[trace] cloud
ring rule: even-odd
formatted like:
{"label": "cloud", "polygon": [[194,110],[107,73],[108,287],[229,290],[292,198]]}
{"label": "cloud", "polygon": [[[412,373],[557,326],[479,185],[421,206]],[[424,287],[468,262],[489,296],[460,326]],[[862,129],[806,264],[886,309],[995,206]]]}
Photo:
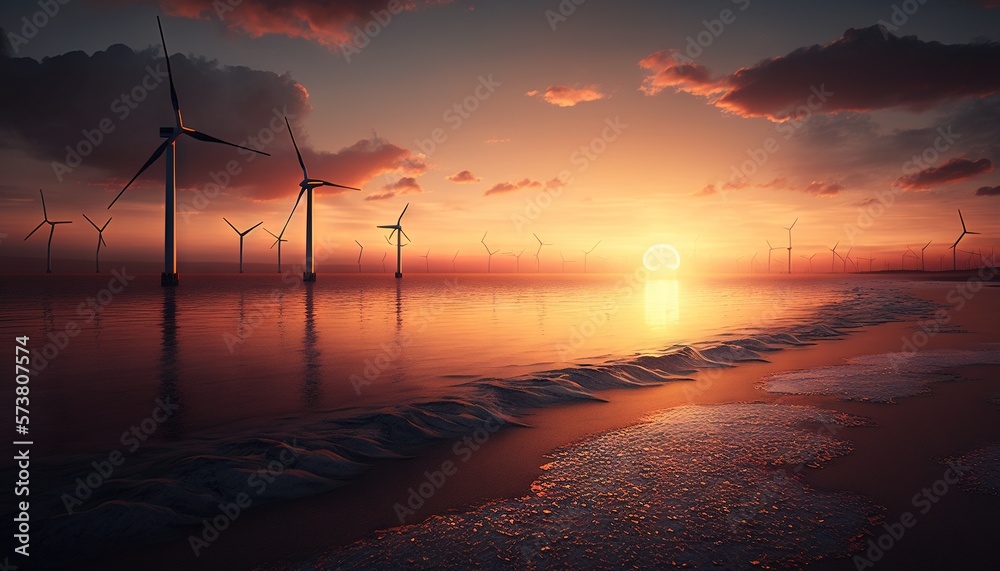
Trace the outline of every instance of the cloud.
{"label": "cloud", "polygon": [[1000,92],[1000,44],[995,42],[956,44],[923,41],[913,36],[884,35],[878,25],[862,29],[849,29],[833,43],[800,48],[784,56],[767,59],[728,75],[713,77],[707,68],[692,62],[686,63],[676,50],[656,52],[640,61],[639,65],[649,72],[640,89],[648,95],[654,95],[668,87],[698,95],[708,96],[714,105],[744,117],[765,117],[773,121],[782,121],[807,114],[899,108],[914,111],[927,110],[942,102],[986,96]]}
{"label": "cloud", "polygon": [[1000,196],[1000,186],[996,186],[994,187],[982,187],[977,190],[976,193],[977,196]]}
{"label": "cloud", "polygon": [[481,178],[477,177],[467,170],[464,170],[457,173],[446,178],[446,179],[456,183],[462,184],[480,182]]}
{"label": "cloud", "polygon": [[509,138],[489,138],[484,141],[485,144],[500,144],[509,142],[512,140]]}
{"label": "cloud", "polygon": [[821,197],[831,197],[840,193],[844,188],[842,184],[835,182],[827,182],[813,181],[801,190],[806,193]]}
{"label": "cloud", "polygon": [[965,180],[986,172],[991,172],[995,169],[989,159],[979,159],[974,161],[962,158],[956,158],[948,161],[939,167],[930,167],[909,175],[902,176],[894,182],[894,186],[907,190],[927,190],[933,187]]}
{"label": "cloud", "polygon": [[721,184],[708,184],[699,191],[691,195],[697,197],[717,195],[720,192],[725,192],[744,189],[749,186],[749,179],[745,178],[742,178],[737,180],[731,180]]}
{"label": "cloud", "polygon": [[383,185],[381,193],[371,194],[364,199],[367,201],[382,200],[405,194],[414,194],[424,192],[415,178],[411,177],[403,177],[396,181]]}
{"label": "cloud", "polygon": [[[145,0],[149,3],[159,5],[168,15],[217,22],[228,29],[255,38],[271,34],[304,39],[330,47],[352,45],[358,49],[365,47],[353,44],[353,38],[371,22],[383,26],[395,16],[387,10],[389,4],[384,0],[339,0],[335,2],[322,2],[314,0],[242,0],[238,2],[207,2],[203,0]],[[450,4],[452,0],[399,0],[397,12],[419,10],[430,6]]]}
{"label": "cloud", "polygon": [[[489,196],[495,194],[507,193],[526,188],[539,188],[544,185],[540,182],[526,178],[513,183],[509,182],[502,182],[497,184],[485,191],[484,196]],[[554,181],[549,181],[545,186],[549,188],[557,188],[552,184],[563,184],[555,178]]]}
{"label": "cloud", "polygon": [[[164,61],[156,48],[136,51],[120,44],[90,55],[77,51],[42,59],[0,57],[0,108],[19,110],[15,113],[0,114],[0,151],[23,155],[53,165],[53,181],[100,187],[112,196],[128,181],[159,144],[158,127],[173,124]],[[217,62],[178,54],[170,57],[176,85],[186,124],[210,135],[270,153],[268,158],[220,145],[211,145],[184,137],[178,144],[178,187],[188,191],[224,179],[224,192],[260,200],[291,196],[301,175],[283,119],[288,116],[311,175],[356,188],[381,174],[395,172],[413,177],[427,170],[426,157],[378,137],[359,140],[335,152],[313,149],[302,125],[311,108],[307,89],[289,76],[237,66],[221,66]],[[157,196],[142,189],[162,186],[162,158],[136,181],[130,200],[157,201]],[[236,163],[236,174],[225,173],[227,163]],[[344,192],[340,189],[321,187],[321,193]],[[73,85],[72,95],[57,86]]]}
{"label": "cloud", "polygon": [[601,92],[599,86],[592,85],[576,88],[565,85],[555,85],[547,87],[543,93],[536,90],[527,92],[526,95],[530,97],[537,97],[553,105],[561,107],[571,107],[583,102],[595,101],[608,98],[609,96]]}
{"label": "cloud", "polygon": [[786,188],[788,185],[788,179],[783,177],[773,178],[770,182],[762,183],[756,185],[757,188]]}

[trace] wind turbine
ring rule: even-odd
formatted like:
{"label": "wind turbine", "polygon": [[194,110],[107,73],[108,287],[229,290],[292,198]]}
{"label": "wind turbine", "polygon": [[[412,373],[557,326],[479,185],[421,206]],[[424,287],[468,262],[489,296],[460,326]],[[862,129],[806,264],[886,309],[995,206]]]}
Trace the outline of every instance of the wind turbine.
{"label": "wind turbine", "polygon": [[543,243],[541,239],[536,235],[538,234],[532,233],[539,245],[534,256],[536,259],[536,273],[540,271],[540,251],[544,245],[554,245],[549,243]]}
{"label": "wind turbine", "polygon": [[950,247],[953,251],[953,270],[957,270],[957,246],[966,235],[977,235],[981,233],[968,231],[961,213],[960,208],[958,211],[963,230],[962,234],[959,237],[954,244]]}
{"label": "wind turbine", "polygon": [[270,235],[275,238],[275,242],[272,244],[271,249],[277,244],[277,253],[278,273],[281,273],[281,243],[289,241],[286,239],[284,239],[266,229],[265,226],[264,230]]}
{"label": "wind turbine", "polygon": [[183,134],[201,141],[222,144],[270,157],[268,153],[228,142],[195,130],[184,125],[177,95],[174,85],[169,57],[159,18],[157,16],[157,21],[167,67],[171,101],[175,122],[174,127],[160,127],[159,135],[166,140],[156,149],[139,170],[118,194],[108,207],[109,210],[138,177],[166,151],[165,213],[164,258],[164,270],[161,276],[161,286],[176,286],[179,282],[176,259],[176,142]]}
{"label": "wind turbine", "polygon": [[359,247],[360,248],[359,255],[357,262],[359,271],[360,274],[362,270],[361,262],[362,260],[363,251],[364,247],[363,246],[359,241],[355,240],[355,242]]}
{"label": "wind turbine", "polygon": [[829,249],[832,253],[831,269],[831,273],[835,273],[835,262],[837,257],[839,257],[839,254],[837,254],[836,250],[839,245],[839,240],[833,248]]}
{"label": "wind turbine", "polygon": [[792,230],[797,222],[798,218],[797,217],[790,227],[785,228],[788,232],[789,245],[787,249],[788,251],[788,274],[791,274],[792,270]]}
{"label": "wind turbine", "polygon": [[750,273],[753,273],[754,264],[759,253],[755,251],[750,263]]}
{"label": "wind turbine", "polygon": [[516,272],[519,273],[519,261],[525,250],[523,248],[520,253],[516,254],[515,255],[513,251],[507,252],[505,252],[504,255],[509,255],[516,258]]}
{"label": "wind turbine", "polygon": [[740,270],[740,262],[744,257],[745,256],[740,256],[736,258],[736,273],[739,274]]}
{"label": "wind turbine", "polygon": [[921,249],[921,271],[926,271],[925,264],[925,252],[926,250],[932,242],[933,241],[928,241]]}
{"label": "wind turbine", "polygon": [[565,267],[567,263],[575,263],[575,261],[573,260],[566,260],[561,251],[560,249],[560,255],[562,262],[562,273],[565,273]]}
{"label": "wind turbine", "polygon": [[45,224],[50,224],[50,232],[47,249],[47,254],[46,273],[51,273],[51,246],[54,233],[54,229],[55,225],[72,223],[72,221],[50,221],[47,217],[47,211],[42,190],[39,190],[43,209],[43,221],[25,237],[25,241]]}
{"label": "wind turbine", "polygon": [[491,270],[491,260],[493,255],[497,253],[499,249],[492,251],[491,252],[485,242],[485,238],[488,233],[489,232],[485,233],[481,241],[482,244],[486,250],[488,254],[488,274]]}
{"label": "wind turbine", "polygon": [[817,254],[815,253],[810,256],[805,256],[803,255],[799,257],[801,257],[808,260],[809,262],[809,272],[813,274],[813,259]]}
{"label": "wind turbine", "polygon": [[599,240],[589,251],[581,250],[584,254],[584,273],[588,272],[587,271],[587,261],[588,255],[596,249],[596,247],[600,244]]}
{"label": "wind turbine", "polygon": [[853,249],[853,246],[851,246],[848,251],[846,255],[847,256],[842,257],[843,263],[843,273],[847,273],[847,264],[850,259],[850,254]]}
{"label": "wind turbine", "polygon": [[243,273],[243,253],[244,237],[257,227],[261,225],[262,221],[253,226],[245,231],[241,232],[231,223],[223,216],[224,221],[239,235],[240,243],[240,252],[239,273]]}
{"label": "wind turbine", "polygon": [[459,254],[460,250],[455,252],[455,254],[452,261],[453,265],[453,272],[457,274],[457,270],[456,261]]}
{"label": "wind turbine", "polygon": [[407,203],[404,208],[399,217],[396,224],[392,225],[385,225],[377,226],[378,228],[387,229],[392,229],[392,231],[386,239],[391,244],[390,238],[396,233],[397,260],[395,276],[398,279],[402,278],[401,263],[401,249],[403,245],[401,242],[401,237],[405,237],[409,242],[410,239],[403,230],[401,224],[401,220],[403,216],[408,208],[409,204]]}
{"label": "wind turbine", "polygon": [[425,254],[420,256],[421,257],[425,259],[426,269],[425,268],[425,273],[429,273],[429,255],[430,249],[428,249]]}
{"label": "wind turbine", "polygon": [[905,260],[907,256],[909,256],[915,259],[919,260],[921,256],[917,256],[915,252],[914,253],[908,243],[906,252],[903,254],[902,259],[901,266],[901,270],[905,270]]}
{"label": "wind turbine", "polygon": [[768,257],[768,263],[767,270],[769,274],[771,270],[771,253],[775,250],[782,249],[779,247],[775,247],[771,246],[770,242],[766,240],[766,242],[769,248]]}
{"label": "wind turbine", "polygon": [[303,282],[313,282],[317,279],[314,269],[313,248],[313,190],[318,187],[327,186],[352,190],[361,190],[358,188],[346,186],[319,179],[310,178],[291,129],[287,117],[285,117],[286,126],[292,140],[303,175],[303,179],[299,184],[300,190],[294,206],[280,234],[282,237],[303,195],[307,194],[306,211],[306,232],[305,269],[303,275]]}
{"label": "wind turbine", "polygon": [[99,227],[85,214],[82,216],[98,231],[99,235],[97,246],[95,264],[95,272],[100,274],[99,265],[99,254],[102,245],[107,246],[107,245],[103,238],[103,232],[112,219],[110,216],[103,226]]}

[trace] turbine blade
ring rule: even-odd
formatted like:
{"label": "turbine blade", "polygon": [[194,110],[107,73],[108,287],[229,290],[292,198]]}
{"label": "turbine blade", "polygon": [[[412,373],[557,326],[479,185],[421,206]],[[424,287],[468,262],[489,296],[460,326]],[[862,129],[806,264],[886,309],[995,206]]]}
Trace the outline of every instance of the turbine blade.
{"label": "turbine blade", "polygon": [[285,117],[285,121],[297,155],[298,161],[303,172],[303,178],[306,179],[308,178],[307,170],[300,152],[298,148],[287,117]]}
{"label": "turbine blade", "polygon": [[538,241],[540,245],[542,245],[542,241],[538,238],[537,234],[533,233],[533,235],[537,241]]}
{"label": "turbine blade", "polygon": [[320,179],[316,179],[323,183],[324,186],[329,186],[341,188],[345,189],[354,190],[360,191],[360,188],[351,187],[334,183]]}
{"label": "turbine blade", "polygon": [[354,240],[357,245],[359,245],[359,247],[363,248],[363,246],[356,240]]}
{"label": "turbine blade", "polygon": [[178,97],[175,88],[172,75],[172,70],[169,59],[169,53],[166,45],[161,22],[159,16],[157,16],[157,21],[162,44],[164,52],[164,57],[166,61],[168,72],[168,78],[170,90],[171,101],[172,107],[179,126],[181,123],[181,118]]}
{"label": "turbine blade", "polygon": [[967,230],[964,222],[964,218],[963,217],[960,208],[958,211],[960,218],[961,223],[963,228],[963,232],[965,232]]}
{"label": "turbine blade", "polygon": [[109,218],[105,223],[100,229],[100,232],[104,232],[103,231],[108,225],[112,219],[112,217],[109,217]]}
{"label": "turbine blade", "polygon": [[409,237],[402,229],[403,228],[399,228],[399,232],[403,235],[401,236],[405,237],[408,241],[412,242],[412,241]]}
{"label": "turbine blade", "polygon": [[188,135],[198,140],[222,144],[249,151],[267,156],[272,156],[268,153],[247,147],[225,141],[189,128],[185,128],[183,132]]}
{"label": "turbine blade", "polygon": [[278,236],[269,231],[266,227],[262,229],[273,237],[277,239],[278,239]]}
{"label": "turbine blade", "polygon": [[97,226],[86,214],[82,214],[85,219],[97,230],[100,232],[102,229]]}
{"label": "turbine blade", "polygon": [[232,223],[228,221],[225,217],[223,217],[224,221],[238,234],[240,234],[240,233]]}
{"label": "turbine blade", "polygon": [[41,222],[40,222],[38,226],[35,227],[24,239],[25,241],[47,222],[43,221]]}
{"label": "turbine blade", "polygon": [[284,226],[283,227],[281,233],[279,234],[279,238],[282,237],[300,201],[302,196],[307,189],[304,187],[302,187],[295,203]]}
{"label": "turbine blade", "polygon": [[44,220],[48,220],[47,215],[47,211],[43,193],[41,188],[39,190],[42,204],[43,208],[43,212]]}
{"label": "turbine blade", "polygon": [[407,203],[404,207],[404,208],[399,217],[397,220],[397,226],[401,224],[401,220],[403,216],[407,210],[409,205],[409,203]]}
{"label": "turbine blade", "polygon": [[139,170],[118,194],[108,207],[109,210],[130,186],[148,167],[160,157],[168,146],[176,140],[176,135],[173,135],[162,143],[147,160]]}
{"label": "turbine blade", "polygon": [[263,221],[259,222],[255,225],[250,228],[245,232],[243,233],[244,235],[248,234],[253,230],[262,224],[264,222],[261,222]]}
{"label": "turbine blade", "polygon": [[106,247],[107,247],[106,241],[104,240],[103,235],[100,235],[100,240],[102,244]]}

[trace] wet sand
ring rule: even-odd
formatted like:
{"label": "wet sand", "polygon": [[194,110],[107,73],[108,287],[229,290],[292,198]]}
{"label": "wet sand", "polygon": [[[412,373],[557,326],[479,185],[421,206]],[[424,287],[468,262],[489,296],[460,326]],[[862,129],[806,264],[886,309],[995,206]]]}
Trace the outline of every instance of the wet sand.
{"label": "wet sand", "polygon": [[[893,405],[840,401],[831,397],[776,395],[759,390],[758,382],[765,374],[838,364],[850,356],[898,351],[916,329],[916,323],[892,323],[855,331],[845,338],[768,354],[769,363],[747,363],[731,369],[698,373],[693,381],[676,382],[653,388],[602,392],[607,402],[584,402],[536,411],[526,419],[532,428],[507,428],[494,434],[464,462],[455,454],[453,440],[426,449],[417,459],[388,462],[375,466],[367,476],[337,491],[320,496],[262,506],[240,515],[235,524],[195,558],[186,538],[193,530],[183,529],[175,541],[143,548],[88,563],[84,568],[105,569],[267,569],[275,562],[303,560],[312,554],[368,537],[373,531],[399,525],[393,505],[406,502],[409,488],[425,482],[424,472],[439,470],[444,462],[455,461],[459,470],[405,523],[416,523],[434,514],[466,509],[484,501],[526,495],[550,451],[586,436],[633,424],[650,412],[676,405],[749,401],[812,405],[871,418],[877,426],[842,429],[836,436],[854,443],[853,453],[803,473],[808,482],[818,488],[858,491],[886,508],[885,520],[892,524],[905,511],[916,512],[910,498],[942,477],[946,468],[938,460],[1000,439],[1000,409],[986,401],[1000,392],[1000,367],[968,367],[961,372],[971,380],[931,385],[931,394],[906,398]],[[980,558],[988,555],[1000,511],[1000,498],[951,490],[925,515],[917,514],[917,523],[876,564],[877,569],[975,568]],[[975,343],[1000,341],[995,315],[1000,315],[1000,290],[988,286],[972,297],[961,311],[951,311],[951,324],[960,326],[969,333],[942,333],[932,337],[926,348],[963,348]],[[946,305],[948,293],[963,282],[921,284],[916,294]],[[813,565],[815,569],[850,569],[856,566],[849,558]],[[874,540],[882,533],[881,526],[873,526]]]}

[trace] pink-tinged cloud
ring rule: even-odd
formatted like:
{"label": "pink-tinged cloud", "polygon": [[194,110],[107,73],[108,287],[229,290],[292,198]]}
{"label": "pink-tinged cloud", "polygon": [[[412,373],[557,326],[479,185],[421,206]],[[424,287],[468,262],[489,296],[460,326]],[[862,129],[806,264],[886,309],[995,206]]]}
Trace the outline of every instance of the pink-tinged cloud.
{"label": "pink-tinged cloud", "polygon": [[382,192],[365,196],[365,201],[383,200],[406,194],[414,194],[424,192],[416,179],[412,177],[403,177],[396,181],[382,186]]}
{"label": "pink-tinged cloud", "polygon": [[755,185],[758,188],[777,188],[779,189],[788,187],[788,182],[787,178],[782,177],[778,177],[768,182]]}
{"label": "pink-tinged cloud", "polygon": [[844,188],[840,183],[834,182],[829,182],[813,181],[801,190],[806,193],[821,197],[830,197],[838,195]]}
{"label": "pink-tinged cloud", "polygon": [[749,185],[749,179],[745,178],[728,181],[720,185],[716,184],[708,184],[700,190],[692,195],[696,197],[711,196],[718,194],[721,192],[726,192],[744,189]]}
{"label": "pink-tinged cloud", "polygon": [[553,105],[561,107],[571,107],[583,102],[597,101],[610,97],[603,93],[597,85],[591,85],[578,88],[572,87],[565,85],[552,85],[541,92],[537,90],[532,90],[525,94],[530,97],[537,97]]}
{"label": "pink-tinged cloud", "polygon": [[982,187],[977,190],[976,193],[977,196],[1000,196],[1000,186],[996,186],[994,187]]}
{"label": "pink-tinged cloud", "polygon": [[452,0],[339,0],[327,2],[312,0],[243,0],[239,2],[194,0],[146,0],[159,6],[169,15],[218,22],[230,30],[256,38],[271,34],[304,39],[330,47],[349,46],[359,49],[365,46],[356,45],[355,36],[364,36],[357,31],[373,21],[380,26],[378,20],[390,20],[402,12],[417,10],[436,5],[450,4]]}
{"label": "pink-tinged cloud", "polygon": [[[485,190],[484,196],[488,196],[496,194],[508,193],[525,188],[539,188],[543,186],[541,182],[526,178],[513,183],[507,182],[502,182],[495,185],[486,191]],[[546,184],[551,184],[551,182]]]}
{"label": "pink-tinged cloud", "polygon": [[995,169],[989,159],[970,160],[962,158],[955,158],[938,167],[930,167],[912,174],[900,177],[893,185],[906,190],[927,190],[937,186],[963,181],[984,173],[991,172]]}
{"label": "pink-tinged cloud", "polygon": [[463,184],[480,182],[481,178],[477,177],[467,170],[464,170],[457,173],[446,178],[446,179],[456,183]]}
{"label": "pink-tinged cloud", "polygon": [[833,43],[800,48],[784,56],[767,59],[728,75],[715,77],[702,65],[686,61],[674,51],[657,52],[638,62],[648,73],[641,90],[652,96],[668,87],[709,98],[712,104],[743,117],[764,117],[776,122],[813,114],[897,108],[921,112],[945,101],[986,96],[1000,92],[1000,43],[943,44],[935,41],[923,41],[913,36],[897,37],[873,26],[865,29],[849,29]]}

